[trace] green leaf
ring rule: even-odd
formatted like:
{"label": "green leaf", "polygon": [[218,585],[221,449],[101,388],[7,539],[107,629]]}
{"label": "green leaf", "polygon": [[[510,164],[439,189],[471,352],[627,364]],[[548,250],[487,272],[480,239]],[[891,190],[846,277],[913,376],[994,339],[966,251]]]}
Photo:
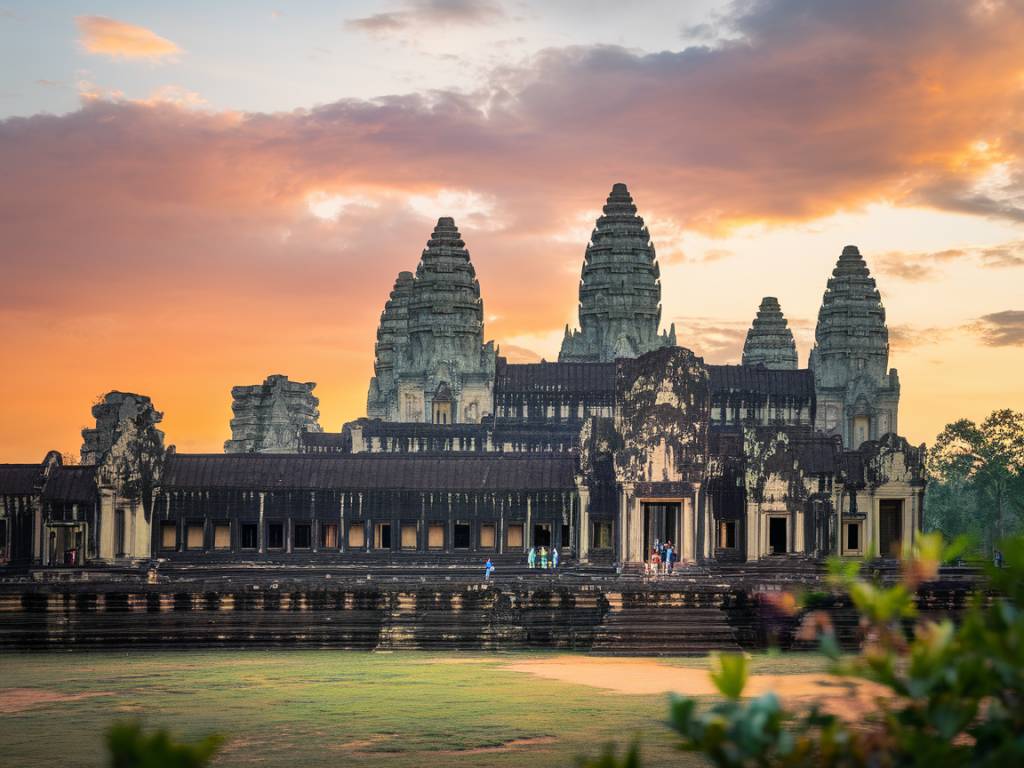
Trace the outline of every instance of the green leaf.
{"label": "green leaf", "polygon": [[727,698],[734,700],[739,699],[749,676],[749,663],[747,658],[744,654],[720,653],[713,656],[713,669],[711,673],[712,680],[719,692]]}

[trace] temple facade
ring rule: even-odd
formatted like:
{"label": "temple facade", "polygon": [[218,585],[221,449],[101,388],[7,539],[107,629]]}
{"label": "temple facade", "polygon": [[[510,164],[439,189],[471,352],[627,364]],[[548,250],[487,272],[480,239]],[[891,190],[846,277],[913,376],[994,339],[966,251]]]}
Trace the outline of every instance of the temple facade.
{"label": "temple facade", "polygon": [[0,561],[19,565],[130,564],[153,558],[198,565],[234,563],[400,563],[522,562],[530,547],[558,548],[564,563],[639,571],[657,542],[673,541],[681,568],[781,558],[894,557],[911,544],[922,526],[925,449],[896,434],[899,386],[895,370],[888,370],[888,333],[878,288],[857,248],[847,245],[827,282],[808,368],[799,368],[796,344],[776,298],[761,301],[738,364],[710,365],[695,351],[676,344],[674,327],[661,333],[659,270],[649,235],[624,184],[615,184],[586,250],[580,287],[580,329],[566,332],[558,362],[509,363],[484,339],[482,294],[468,251],[452,219],[440,218],[415,272],[400,272],[380,315],[366,415],[333,432],[320,431],[314,385],[276,376],[232,391],[235,416],[224,454],[184,454],[164,445],[159,413],[145,396],[113,391],[92,409],[97,426],[83,431],[82,465],[70,466],[53,452],[40,463],[0,465]]}

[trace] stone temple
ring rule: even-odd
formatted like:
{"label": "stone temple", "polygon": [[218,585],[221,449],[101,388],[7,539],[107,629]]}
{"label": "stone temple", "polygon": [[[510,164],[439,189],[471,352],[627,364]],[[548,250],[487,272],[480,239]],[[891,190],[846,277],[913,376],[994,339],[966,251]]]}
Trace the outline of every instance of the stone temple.
{"label": "stone temple", "polygon": [[558,362],[511,364],[485,338],[482,292],[465,242],[452,218],[440,217],[413,272],[400,271],[382,308],[365,415],[332,432],[321,430],[314,386],[279,375],[232,391],[234,416],[224,454],[186,454],[164,446],[159,414],[144,396],[114,392],[95,408],[96,427],[83,430],[82,464],[68,465],[53,451],[40,463],[0,465],[0,557],[10,565],[131,564],[153,557],[179,565],[300,564],[448,566],[491,558],[502,568],[523,562],[530,547],[556,548],[565,566],[628,573],[641,571],[655,541],[673,541],[681,570],[698,579],[738,564],[814,562],[832,554],[853,558],[897,555],[922,528],[925,450],[898,435],[899,377],[888,366],[888,333],[880,293],[857,247],[844,247],[826,283],[808,368],[800,368],[795,341],[776,298],[764,297],[747,335],[740,364],[715,365],[677,342],[677,328],[662,329],[660,273],[651,238],[624,183],[614,185],[584,253],[579,292],[579,329],[566,329]]}

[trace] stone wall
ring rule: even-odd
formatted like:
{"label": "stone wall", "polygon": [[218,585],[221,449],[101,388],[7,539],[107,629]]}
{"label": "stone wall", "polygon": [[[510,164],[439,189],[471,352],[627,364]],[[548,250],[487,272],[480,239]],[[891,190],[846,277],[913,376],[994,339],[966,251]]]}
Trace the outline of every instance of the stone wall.
{"label": "stone wall", "polygon": [[290,381],[286,375],[270,375],[259,385],[233,387],[231,392],[234,417],[231,421],[232,438],[224,443],[225,453],[298,452],[300,433],[304,431],[320,432],[318,405],[319,401],[313,394],[316,383]]}

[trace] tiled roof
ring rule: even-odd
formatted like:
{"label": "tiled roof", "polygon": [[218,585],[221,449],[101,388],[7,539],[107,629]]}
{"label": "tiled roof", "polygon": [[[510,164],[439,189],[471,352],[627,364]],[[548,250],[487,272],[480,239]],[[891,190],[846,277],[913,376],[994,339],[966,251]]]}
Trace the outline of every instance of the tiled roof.
{"label": "tiled roof", "polygon": [[162,485],[167,490],[232,488],[257,490],[294,489],[406,490],[417,491],[501,491],[570,490],[575,487],[575,459],[571,456],[504,456],[500,455],[412,456],[405,454],[172,454],[165,463]]}
{"label": "tiled roof", "polygon": [[556,392],[561,391],[583,394],[605,394],[613,396],[615,388],[615,363],[563,363],[547,362],[524,364],[510,364],[500,357],[496,371],[495,392]]}
{"label": "tiled roof", "polygon": [[723,365],[709,365],[712,395],[734,391],[767,395],[796,397],[809,400],[814,397],[814,373],[808,369],[790,370],[769,369],[763,366]]}
{"label": "tiled roof", "polygon": [[55,466],[51,470],[47,478],[42,494],[44,499],[54,501],[89,502],[96,499],[95,466]]}
{"label": "tiled roof", "polygon": [[0,464],[0,495],[32,495],[41,479],[43,468],[40,463],[32,464]]}

